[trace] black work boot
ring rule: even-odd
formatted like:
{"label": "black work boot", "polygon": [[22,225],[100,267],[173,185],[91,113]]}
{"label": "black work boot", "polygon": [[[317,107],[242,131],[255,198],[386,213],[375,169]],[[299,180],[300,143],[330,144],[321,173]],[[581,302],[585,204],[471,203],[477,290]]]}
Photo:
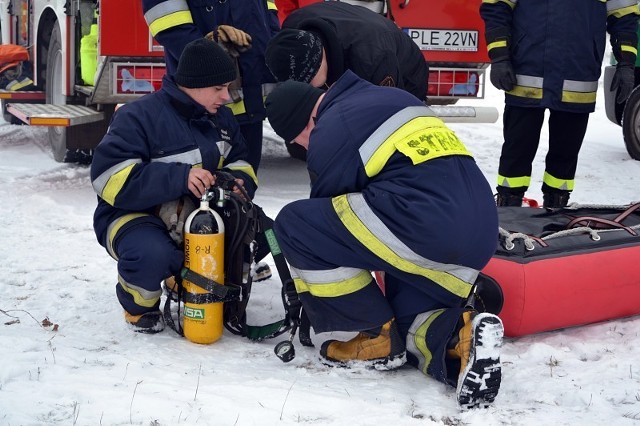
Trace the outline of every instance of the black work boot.
{"label": "black work boot", "polygon": [[543,207],[553,209],[566,207],[568,203],[570,195],[570,191],[562,190],[557,190],[553,191],[543,192]]}
{"label": "black work boot", "polygon": [[500,207],[505,206],[515,206],[519,207],[522,206],[523,196],[524,198],[524,192],[516,192],[506,191],[499,188],[496,200],[496,205]]}
{"label": "black work boot", "polygon": [[158,310],[149,312],[139,315],[132,315],[125,311],[124,312],[125,319],[130,328],[135,332],[147,334],[154,334],[163,331],[165,325],[162,313]]}
{"label": "black work boot", "polygon": [[323,343],[320,352],[321,356],[328,361],[332,361],[330,365],[347,366],[352,362],[382,370],[389,370],[398,368],[406,362],[406,354],[405,345],[398,331],[395,319],[392,319],[383,325],[374,329],[360,332],[357,336],[346,342],[334,340],[329,340]]}

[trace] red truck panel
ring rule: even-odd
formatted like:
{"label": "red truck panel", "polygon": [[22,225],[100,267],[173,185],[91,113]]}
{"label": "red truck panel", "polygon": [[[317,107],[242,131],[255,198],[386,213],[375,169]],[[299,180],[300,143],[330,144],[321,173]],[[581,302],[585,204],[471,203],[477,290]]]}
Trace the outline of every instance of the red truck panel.
{"label": "red truck panel", "polygon": [[[438,31],[428,31],[408,32],[420,46],[426,59],[429,63],[439,62],[456,63],[488,63],[489,59],[487,54],[484,33],[484,23],[480,17],[479,10],[482,0],[423,0],[407,2],[406,7],[399,7],[404,2],[391,1],[393,15],[398,26],[406,31],[410,29],[427,30],[440,30]],[[477,43],[477,47],[471,46]]]}
{"label": "red truck panel", "polygon": [[99,54],[103,56],[163,56],[163,51],[151,37],[148,27],[144,19],[141,1],[137,0],[109,0],[100,2],[100,19],[99,23],[100,33]]}

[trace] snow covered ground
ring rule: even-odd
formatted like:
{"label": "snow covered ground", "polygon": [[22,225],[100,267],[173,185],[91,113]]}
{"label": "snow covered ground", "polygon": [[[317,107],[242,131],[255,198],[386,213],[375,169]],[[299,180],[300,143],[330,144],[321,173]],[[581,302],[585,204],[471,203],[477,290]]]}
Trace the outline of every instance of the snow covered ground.
{"label": "snow covered ground", "polygon": [[[302,424],[329,425],[640,425],[640,316],[504,341],[502,355],[504,384],[493,408],[460,412],[452,390],[409,367],[393,372],[331,369],[318,362],[317,349],[323,340],[347,335],[314,335],[315,350],[296,344],[297,357],[287,365],[274,356],[272,347],[284,337],[256,344],[226,332],[221,340],[210,346],[193,345],[170,330],[151,336],[133,333],[125,327],[121,309],[115,297],[116,264],[97,243],[92,229],[92,215],[96,203],[87,167],[56,163],[46,147],[44,130],[0,123],[0,385],[0,425],[285,425]],[[606,120],[603,101],[599,97],[598,110],[592,114],[580,160],[572,202],[624,204],[640,200],[640,163],[627,155],[619,128]],[[267,139],[256,201],[273,217],[284,204],[308,195],[308,178],[303,163],[288,158],[281,141],[265,123]],[[475,156],[491,185],[495,183],[501,141],[501,117],[499,123],[451,125]],[[261,324],[281,318],[278,278],[255,284],[249,315],[250,323]],[[531,197],[539,199],[547,137],[545,132],[535,163]],[[484,105],[495,105],[502,112],[502,95],[490,86]]]}

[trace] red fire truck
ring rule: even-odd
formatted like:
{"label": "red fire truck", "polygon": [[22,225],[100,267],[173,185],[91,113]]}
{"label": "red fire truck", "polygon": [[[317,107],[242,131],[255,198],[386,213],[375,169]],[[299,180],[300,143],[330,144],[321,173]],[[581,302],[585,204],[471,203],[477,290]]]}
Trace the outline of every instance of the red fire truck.
{"label": "red fire truck", "polygon": [[[117,104],[127,102],[159,88],[165,71],[162,48],[153,41],[144,19],[139,0],[0,0],[0,35],[2,44],[12,44],[27,47],[32,65],[35,90],[0,90],[0,98],[5,119],[16,117],[26,124],[48,126],[49,141],[56,160],[63,161],[66,149],[93,148],[101,139]],[[387,4],[396,22],[420,47],[430,65],[429,86],[429,101],[436,113],[448,122],[495,122],[498,116],[496,108],[480,107],[451,107],[458,99],[480,99],[484,98],[485,72],[488,65],[482,20],[478,12],[481,0],[431,0],[427,1],[387,0]]]}
{"label": "red fire truck", "polygon": [[116,105],[133,100],[142,95],[158,89],[165,71],[162,48],[154,43],[144,20],[140,1],[126,0],[109,0],[98,2],[94,0],[0,0],[0,24],[3,44],[9,43],[27,47],[33,68],[35,91],[0,91],[4,117],[10,120],[12,114],[27,124],[49,126],[48,136],[55,159],[62,162],[67,149],[92,148],[99,142],[105,132]]}

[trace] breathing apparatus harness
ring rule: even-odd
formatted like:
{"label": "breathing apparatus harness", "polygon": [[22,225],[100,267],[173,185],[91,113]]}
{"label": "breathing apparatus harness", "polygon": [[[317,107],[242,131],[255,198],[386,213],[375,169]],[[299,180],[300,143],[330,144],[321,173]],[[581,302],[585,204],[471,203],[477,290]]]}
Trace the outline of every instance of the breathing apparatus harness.
{"label": "breathing apparatus harness", "polygon": [[[293,341],[298,329],[300,342],[305,346],[313,346],[310,336],[310,324],[299,300],[297,292],[286,261],[281,251],[273,230],[273,220],[266,216],[260,207],[252,203],[245,189],[235,181],[235,177],[229,173],[218,171],[214,173],[216,183],[204,193],[200,201],[206,203],[221,216],[225,226],[224,251],[224,284],[204,276],[185,266],[176,278],[177,296],[177,321],[172,317],[171,308],[172,294],[168,295],[164,307],[165,322],[180,335],[184,335],[180,311],[183,303],[200,304],[224,302],[223,311],[223,326],[232,333],[256,341],[273,338],[289,331],[289,339],[281,342],[275,348],[275,353],[284,362],[290,362],[295,356]],[[281,297],[285,312],[284,318],[271,324],[259,326],[247,324],[246,309],[250,298],[252,286],[252,277],[250,271],[244,274],[244,263],[252,265],[256,259],[263,259],[270,251],[282,282]],[[184,291],[183,279],[203,289],[204,293],[196,294]]]}

